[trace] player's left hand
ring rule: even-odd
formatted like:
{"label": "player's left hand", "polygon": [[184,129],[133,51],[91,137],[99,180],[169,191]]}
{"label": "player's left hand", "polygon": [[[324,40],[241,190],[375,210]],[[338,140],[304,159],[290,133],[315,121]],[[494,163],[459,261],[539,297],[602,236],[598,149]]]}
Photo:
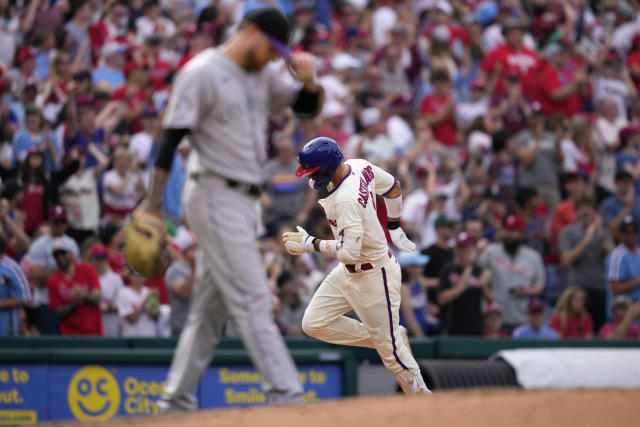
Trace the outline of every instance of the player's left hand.
{"label": "player's left hand", "polygon": [[292,255],[300,255],[306,252],[314,252],[313,243],[313,236],[310,236],[302,227],[298,226],[296,227],[299,232],[285,232],[282,236],[283,242],[288,253]]}
{"label": "player's left hand", "polygon": [[292,70],[297,78],[304,82],[312,82],[315,77],[316,61],[316,57],[312,54],[305,52],[296,52],[292,54],[291,59],[290,65]]}
{"label": "player's left hand", "polygon": [[400,250],[404,252],[412,252],[416,249],[416,245],[410,240],[408,238],[403,230],[400,227],[393,230],[389,230],[390,237],[394,245]]}

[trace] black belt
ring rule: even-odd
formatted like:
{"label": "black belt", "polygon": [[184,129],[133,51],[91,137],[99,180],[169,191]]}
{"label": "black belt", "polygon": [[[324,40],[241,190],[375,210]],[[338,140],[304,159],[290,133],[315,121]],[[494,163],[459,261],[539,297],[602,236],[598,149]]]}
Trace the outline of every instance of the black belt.
{"label": "black belt", "polygon": [[255,184],[251,184],[241,183],[237,181],[229,179],[225,180],[229,187],[239,190],[253,197],[257,198],[261,196],[262,192],[262,187]]}
{"label": "black belt", "polygon": [[[260,197],[263,191],[262,186],[255,184],[251,184],[243,183],[230,179],[219,177],[224,180],[228,186],[235,189],[245,193],[251,196],[256,198]],[[191,174],[190,176],[193,180],[197,181],[200,177],[206,175],[207,173],[196,172]]]}
{"label": "black belt", "polygon": [[[360,264],[360,271],[368,271],[373,269],[375,267],[370,263],[366,263],[364,264]],[[354,273],[358,272],[356,269],[356,265],[354,264],[345,264],[345,266],[350,273]],[[388,255],[390,259],[392,255],[391,251],[388,251]]]}

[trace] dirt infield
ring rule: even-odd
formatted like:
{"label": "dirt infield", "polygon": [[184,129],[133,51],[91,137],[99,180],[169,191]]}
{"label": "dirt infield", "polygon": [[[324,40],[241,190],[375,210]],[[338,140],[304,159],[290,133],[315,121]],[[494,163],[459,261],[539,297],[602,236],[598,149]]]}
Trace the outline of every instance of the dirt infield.
{"label": "dirt infield", "polygon": [[[393,427],[405,426],[454,427],[462,426],[485,427],[557,427],[578,426],[583,427],[638,426],[637,406],[640,401],[640,390],[578,390],[558,391],[475,390],[471,391],[440,392],[430,396],[410,397],[398,396],[353,398],[336,401],[325,401],[306,405],[215,410],[157,417],[118,419],[99,424],[105,427],[119,426],[188,427],[336,427],[340,426]],[[58,426],[94,426],[97,424],[81,424],[75,422],[48,424]]]}

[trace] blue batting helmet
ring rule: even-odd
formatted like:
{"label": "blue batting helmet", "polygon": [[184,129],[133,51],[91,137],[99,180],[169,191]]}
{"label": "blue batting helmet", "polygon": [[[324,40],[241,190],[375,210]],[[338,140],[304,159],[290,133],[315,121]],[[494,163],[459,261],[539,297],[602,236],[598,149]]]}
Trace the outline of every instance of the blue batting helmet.
{"label": "blue batting helmet", "polygon": [[332,139],[325,137],[320,137],[312,140],[305,144],[298,154],[298,159],[300,166],[296,172],[296,176],[301,177],[307,177],[314,174],[314,188],[318,190],[323,189],[328,185],[338,167],[342,163],[344,157],[337,143]]}

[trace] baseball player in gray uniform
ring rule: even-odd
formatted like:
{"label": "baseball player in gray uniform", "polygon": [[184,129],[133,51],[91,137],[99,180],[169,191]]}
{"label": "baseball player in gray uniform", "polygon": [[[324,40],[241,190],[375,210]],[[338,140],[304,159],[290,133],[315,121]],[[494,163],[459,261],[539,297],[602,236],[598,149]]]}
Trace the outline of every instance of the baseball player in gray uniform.
{"label": "baseball player in gray uniform", "polygon": [[233,36],[218,48],[209,48],[193,58],[177,73],[163,120],[163,129],[148,196],[138,209],[142,212],[160,215],[165,184],[175,150],[182,138],[188,135],[193,148],[188,164],[188,178],[182,195],[186,221],[199,240],[200,249],[196,265],[196,283],[187,322],[180,336],[168,376],[166,388],[158,404],[161,413],[196,408],[193,392],[211,360],[227,319],[231,316],[238,326],[245,346],[254,364],[264,378],[263,388],[271,403],[298,402],[303,391],[295,365],[273,320],[273,299],[267,285],[266,275],[256,245],[256,229],[259,220],[257,206],[263,180],[263,164],[266,160],[266,131],[268,114],[291,105],[296,114],[312,117],[321,109],[322,91],[314,79],[315,58],[305,53],[290,55],[286,47],[289,35],[289,23],[282,13],[271,7],[248,12]]}

